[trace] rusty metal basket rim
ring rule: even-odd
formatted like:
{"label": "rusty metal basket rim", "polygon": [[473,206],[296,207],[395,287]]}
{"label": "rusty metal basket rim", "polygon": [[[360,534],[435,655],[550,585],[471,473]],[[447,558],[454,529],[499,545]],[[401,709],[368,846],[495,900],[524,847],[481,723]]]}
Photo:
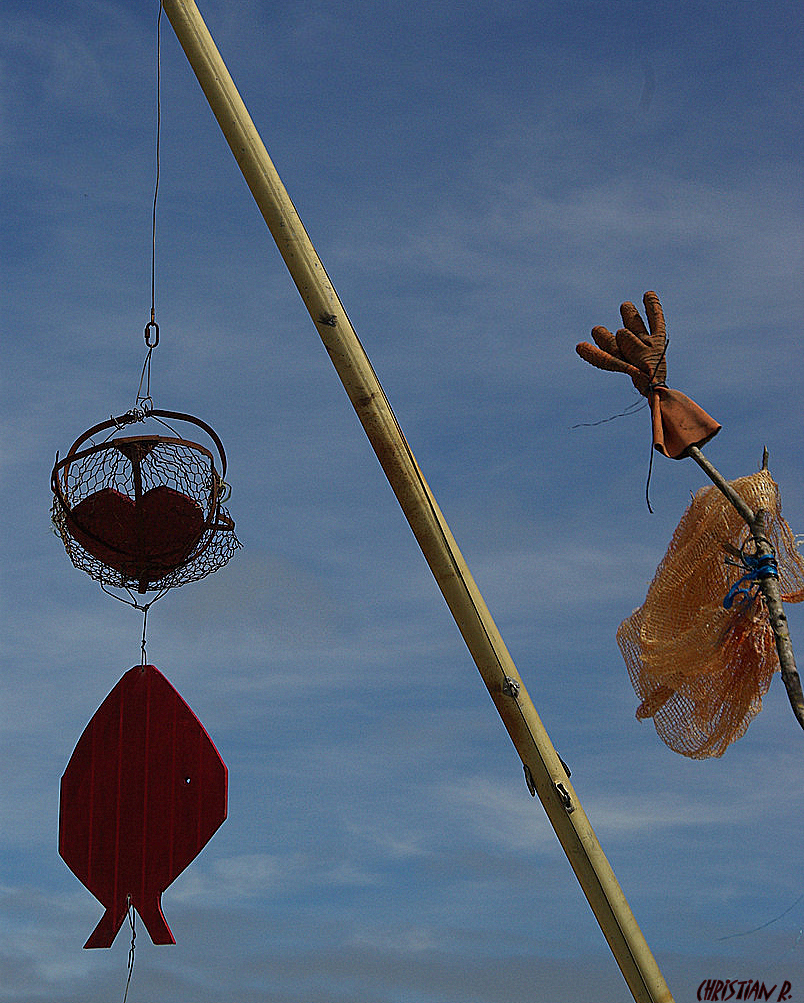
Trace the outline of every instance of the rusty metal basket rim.
{"label": "rusty metal basket rim", "polygon": [[[76,452],[73,451],[75,444],[64,458],[60,459],[58,452],[51,477],[51,481],[54,493],[61,493],[61,486],[59,479],[59,473],[74,463],[96,453],[112,448],[120,448],[121,444],[137,443],[183,445],[190,447],[207,456],[211,462],[214,471],[215,460],[211,451],[204,446],[191,440],[173,436],[149,435],[139,435],[139,436],[117,437]],[[222,475],[217,479],[222,480]]]}
{"label": "rusty metal basket rim", "polygon": [[[134,421],[143,421],[149,417],[163,417],[186,422],[202,429],[214,443],[218,451],[221,464],[221,479],[225,478],[227,463],[225,451],[221,439],[210,425],[201,419],[186,413],[169,410],[150,408],[137,417],[133,417],[131,412],[116,417],[112,417],[91,427],[84,432],[73,442],[62,463],[75,458],[78,447],[84,442],[100,432],[113,427],[121,429]],[[164,441],[185,442],[200,449],[211,456],[210,451],[200,444],[177,436],[173,438],[143,435],[130,437],[123,440],[117,438],[109,442],[126,441],[133,439],[149,439],[160,438]],[[93,448],[100,448],[110,443],[103,443],[80,454],[85,455]]]}
{"label": "rusty metal basket rim", "polygon": [[[187,446],[205,455],[211,463],[213,477],[212,492],[203,531],[228,530],[233,532],[234,522],[221,506],[221,488],[225,486],[226,458],[223,444],[214,429],[201,419],[185,413],[159,409],[150,409],[140,414],[130,412],[125,415],[110,418],[89,428],[74,441],[65,457],[61,460],[57,452],[51,476],[51,485],[55,500],[69,523],[74,519],[72,507],[65,496],[66,482],[62,487],[61,478],[66,476],[66,471],[71,464],[97,452],[112,448],[119,448],[120,444],[142,442],[156,445],[161,443]],[[136,421],[144,421],[148,416],[164,417],[196,425],[206,432],[217,447],[221,464],[221,474],[215,470],[215,457],[207,447],[192,440],[176,436],[164,436],[156,434],[116,437],[81,450],[77,448],[98,433],[110,428],[121,428]],[[84,529],[91,536],[95,535]]]}

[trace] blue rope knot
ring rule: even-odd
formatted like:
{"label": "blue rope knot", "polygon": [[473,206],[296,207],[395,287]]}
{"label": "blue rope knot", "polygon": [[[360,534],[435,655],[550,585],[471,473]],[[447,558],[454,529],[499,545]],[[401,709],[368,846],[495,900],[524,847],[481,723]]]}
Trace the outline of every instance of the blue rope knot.
{"label": "blue rope knot", "polygon": [[[740,603],[749,604],[756,598],[761,580],[769,578],[778,578],[778,568],[775,556],[773,553],[761,556],[746,554],[740,551],[740,565],[730,562],[726,562],[738,567],[742,566],[746,572],[738,581],[733,584],[723,601],[723,607],[727,610],[731,608],[736,598],[741,595]],[[743,588],[747,583],[751,583],[748,588]]]}

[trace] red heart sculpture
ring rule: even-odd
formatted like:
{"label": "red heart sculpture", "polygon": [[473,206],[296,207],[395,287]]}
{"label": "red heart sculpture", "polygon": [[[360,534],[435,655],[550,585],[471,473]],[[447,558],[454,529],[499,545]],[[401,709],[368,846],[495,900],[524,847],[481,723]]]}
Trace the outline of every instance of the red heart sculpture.
{"label": "red heart sculpture", "polygon": [[136,502],[116,489],[104,488],[82,500],[69,514],[70,533],[85,550],[104,564],[143,585],[160,579],[186,561],[203,534],[205,522],[203,510],[197,502],[172,488],[162,485],[145,492]]}

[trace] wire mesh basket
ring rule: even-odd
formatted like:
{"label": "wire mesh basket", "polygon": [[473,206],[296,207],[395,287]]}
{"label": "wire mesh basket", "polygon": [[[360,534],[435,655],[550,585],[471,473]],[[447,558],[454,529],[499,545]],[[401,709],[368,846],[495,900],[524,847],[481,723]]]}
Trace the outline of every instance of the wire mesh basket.
{"label": "wire mesh basket", "polygon": [[[57,455],[51,478],[53,494],[52,520],[72,563],[104,586],[137,590],[141,594],[151,590],[162,591],[201,579],[226,564],[240,544],[234,532],[234,521],[221,503],[228,497],[225,451],[214,429],[196,417],[178,412],[150,409],[112,418],[87,430],[73,443],[63,460]],[[151,417],[189,423],[203,430],[213,442],[221,469],[217,470],[215,454],[205,446],[181,436],[147,435],[108,438],[96,444],[94,438],[111,429],[121,430],[128,424]]]}

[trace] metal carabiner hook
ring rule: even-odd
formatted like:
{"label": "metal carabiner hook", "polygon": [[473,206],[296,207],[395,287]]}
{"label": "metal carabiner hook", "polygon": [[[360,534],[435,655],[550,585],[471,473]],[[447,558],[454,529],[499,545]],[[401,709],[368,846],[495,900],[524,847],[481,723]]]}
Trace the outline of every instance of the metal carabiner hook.
{"label": "metal carabiner hook", "polygon": [[[159,326],[155,321],[151,320],[145,327],[144,332],[144,336],[146,344],[150,349],[159,345]],[[150,341],[151,334],[150,336],[151,329],[153,329],[154,335],[154,341]]]}

